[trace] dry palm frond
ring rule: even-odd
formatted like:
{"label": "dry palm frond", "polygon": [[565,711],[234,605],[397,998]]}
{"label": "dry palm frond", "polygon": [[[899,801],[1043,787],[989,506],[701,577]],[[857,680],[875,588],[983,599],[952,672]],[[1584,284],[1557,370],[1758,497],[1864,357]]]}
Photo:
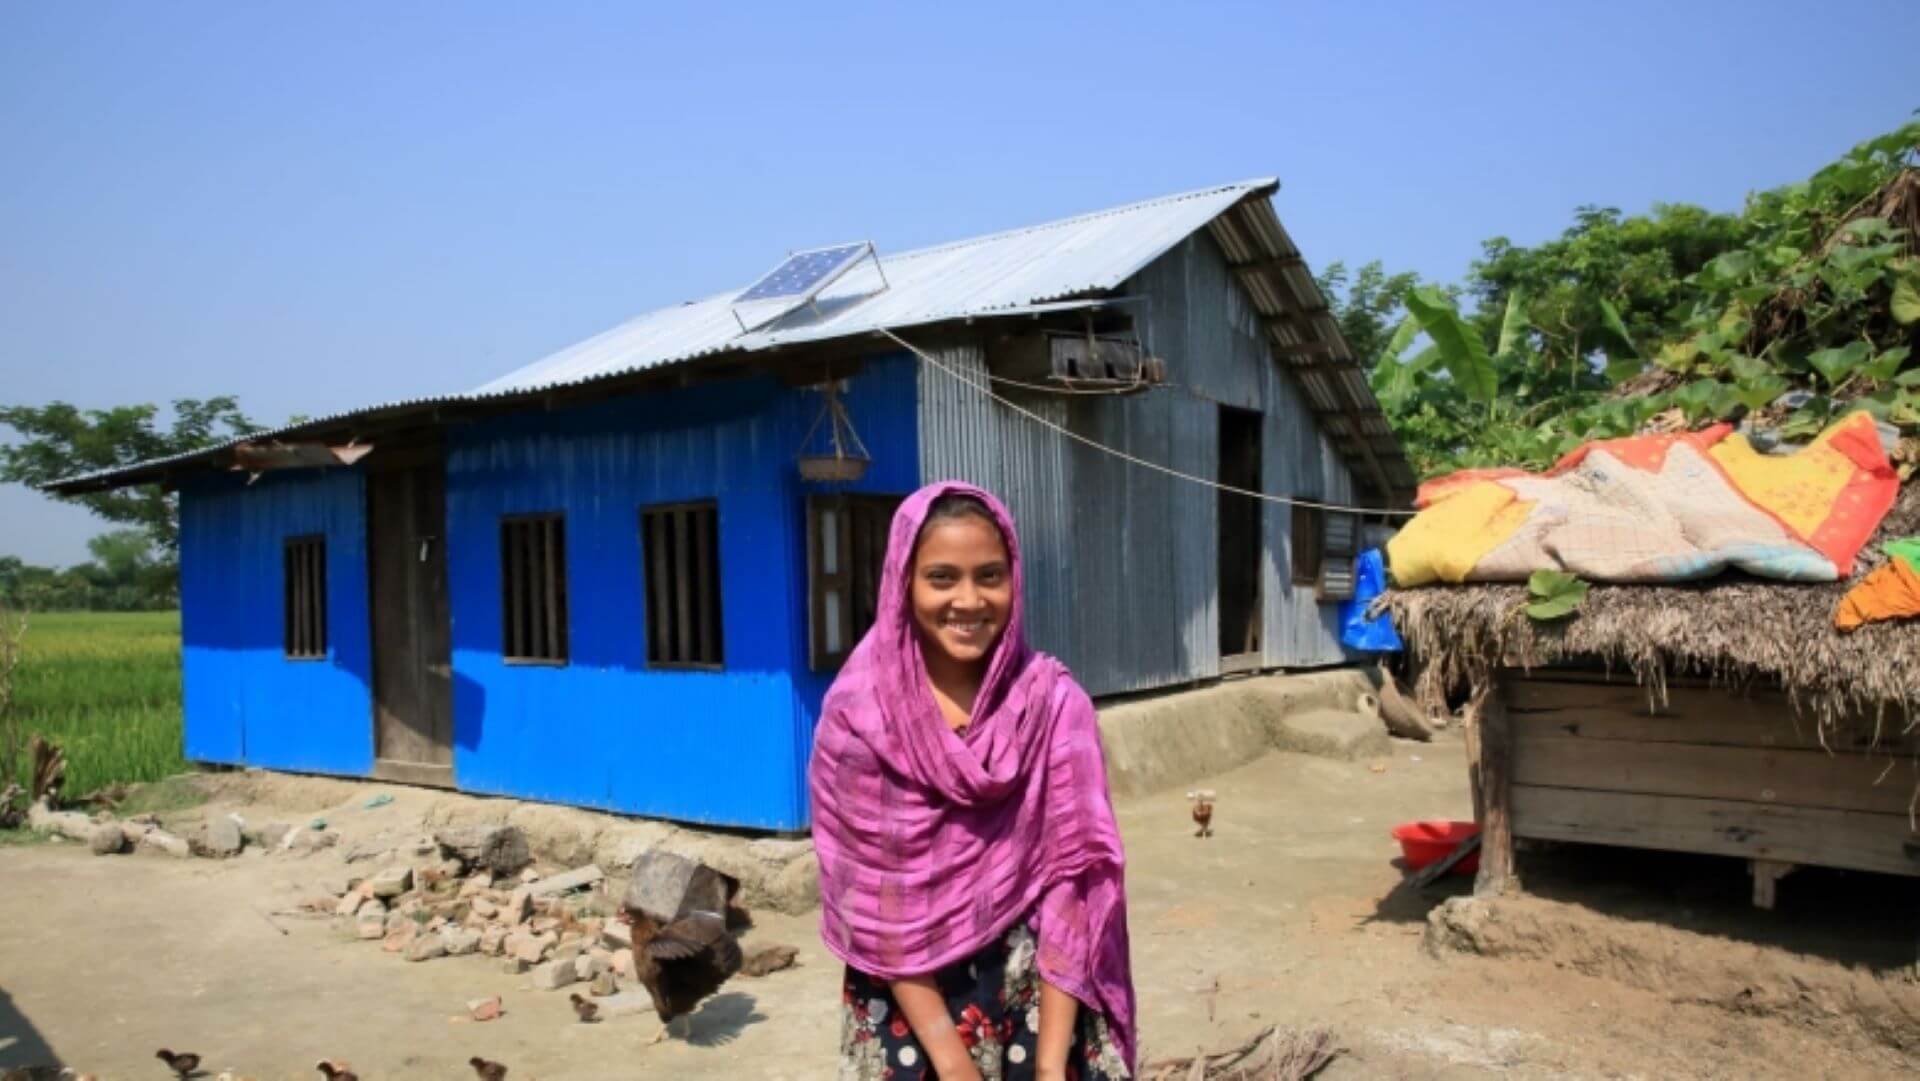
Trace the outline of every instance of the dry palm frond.
{"label": "dry palm frond", "polygon": [[66,760],[64,750],[37,735],[31,739],[30,750],[32,769],[31,797],[34,802],[45,800],[52,803],[65,782]]}

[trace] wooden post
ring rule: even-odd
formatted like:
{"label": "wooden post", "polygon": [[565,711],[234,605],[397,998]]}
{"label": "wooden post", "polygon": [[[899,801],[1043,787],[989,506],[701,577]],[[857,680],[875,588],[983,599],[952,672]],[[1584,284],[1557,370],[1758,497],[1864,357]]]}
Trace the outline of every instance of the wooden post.
{"label": "wooden post", "polygon": [[1483,807],[1480,818],[1482,831],[1481,862],[1474,890],[1475,896],[1495,896],[1517,890],[1519,883],[1515,872],[1511,812],[1511,788],[1512,732],[1502,689],[1496,676],[1489,674],[1483,702],[1477,711],[1479,780]]}

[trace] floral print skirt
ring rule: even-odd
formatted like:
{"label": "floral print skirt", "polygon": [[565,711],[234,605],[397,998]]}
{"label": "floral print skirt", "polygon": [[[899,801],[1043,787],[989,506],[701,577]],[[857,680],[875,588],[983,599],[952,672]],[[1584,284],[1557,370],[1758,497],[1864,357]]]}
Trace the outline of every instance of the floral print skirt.
{"label": "floral print skirt", "polygon": [[[1034,1077],[1039,1021],[1040,981],[1034,932],[1022,922],[971,958],[950,965],[935,974],[935,981],[984,1081],[1020,1081]],[[898,1012],[888,983],[848,967],[844,983],[839,1078],[843,1081],[919,1081],[936,1075],[903,1016]],[[1130,1076],[1102,1015],[1083,1006],[1077,1013],[1075,1040],[1069,1051],[1065,1075],[1077,1081],[1122,1081]]]}

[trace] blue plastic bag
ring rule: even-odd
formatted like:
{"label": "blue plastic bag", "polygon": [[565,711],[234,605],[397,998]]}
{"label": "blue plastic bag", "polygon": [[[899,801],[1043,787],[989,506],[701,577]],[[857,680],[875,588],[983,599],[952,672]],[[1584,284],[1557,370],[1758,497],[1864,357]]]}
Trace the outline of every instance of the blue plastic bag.
{"label": "blue plastic bag", "polygon": [[1339,611],[1342,644],[1349,649],[1366,652],[1397,652],[1403,650],[1403,643],[1393,627],[1389,616],[1384,614],[1369,621],[1366,616],[1367,607],[1387,588],[1383,556],[1378,548],[1369,548],[1362,552],[1356,559],[1354,596],[1341,604]]}

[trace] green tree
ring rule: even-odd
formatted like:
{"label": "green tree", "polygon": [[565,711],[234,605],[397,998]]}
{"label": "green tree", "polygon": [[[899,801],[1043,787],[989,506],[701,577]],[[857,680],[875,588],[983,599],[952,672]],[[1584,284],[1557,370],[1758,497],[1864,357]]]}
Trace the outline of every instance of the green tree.
{"label": "green tree", "polygon": [[1418,276],[1411,272],[1388,274],[1379,260],[1372,260],[1351,273],[1344,262],[1337,260],[1328,264],[1316,280],[1322,292],[1326,295],[1345,339],[1362,365],[1371,367],[1386,351],[1396,325],[1403,319],[1405,295],[1420,284]]}
{"label": "green tree", "polygon": [[[12,429],[16,438],[12,445],[0,445],[0,481],[36,486],[70,476],[199,450],[260,429],[239,411],[235,398],[222,396],[203,400],[185,399],[174,401],[170,426],[161,427],[156,406],[148,404],[84,411],[62,401],[42,406],[0,406],[0,424]],[[172,567],[177,546],[177,500],[155,484],[68,497],[107,521],[143,530],[158,550],[161,564]]]}
{"label": "green tree", "polygon": [[[1810,436],[1844,410],[1863,409],[1910,432],[1920,428],[1920,172],[1913,166],[1920,133],[1918,122],[1861,144],[1804,182],[1753,195],[1737,216],[1666,203],[1634,217],[1606,207],[1582,207],[1561,237],[1527,248],[1500,236],[1487,242],[1459,290],[1408,288],[1397,297],[1409,316],[1387,335],[1371,376],[1374,390],[1413,463],[1422,476],[1476,465],[1544,466],[1583,440],[1631,434],[1657,413],[1677,413],[1693,423],[1738,417],[1791,438]],[[1337,316],[1363,340],[1380,341],[1390,311],[1371,295],[1330,288]]]}

